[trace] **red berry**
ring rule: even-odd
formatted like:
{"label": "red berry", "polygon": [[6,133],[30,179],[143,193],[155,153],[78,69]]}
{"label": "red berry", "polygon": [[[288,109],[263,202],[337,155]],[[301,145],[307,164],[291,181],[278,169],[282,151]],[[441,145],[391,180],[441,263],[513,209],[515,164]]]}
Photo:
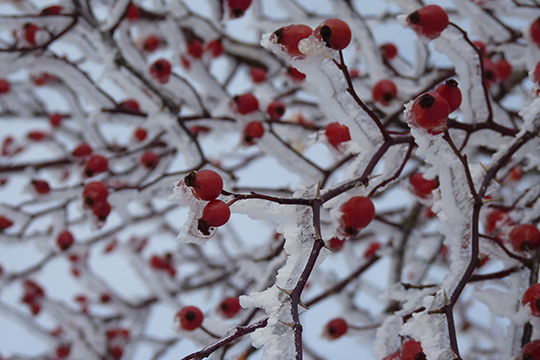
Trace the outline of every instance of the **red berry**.
{"label": "red berry", "polygon": [[271,38],[275,42],[282,45],[284,51],[285,51],[294,57],[303,55],[298,48],[298,45],[301,40],[307,38],[312,34],[313,30],[307,25],[300,24],[298,25],[290,25],[279,29],[274,32]]}
{"label": "red berry", "polygon": [[94,181],[85,185],[82,196],[84,200],[84,204],[91,207],[95,205],[95,203],[102,202],[106,201],[109,193],[107,187],[100,181]]}
{"label": "red berry", "polygon": [[30,140],[35,141],[41,141],[48,137],[48,134],[42,131],[31,131],[27,134],[27,138]]}
{"label": "red berry", "polygon": [[72,156],[77,157],[84,157],[88,156],[92,154],[93,150],[89,144],[85,143],[82,143],[76,147],[72,152]]}
{"label": "red berry", "polygon": [[195,39],[187,43],[187,51],[190,56],[195,59],[199,59],[202,57],[203,51],[203,46],[201,41],[197,39]]}
{"label": "red berry", "polygon": [[159,82],[163,84],[168,82],[172,71],[172,69],[171,65],[169,61],[165,59],[160,59],[156,61],[150,66],[150,74]]}
{"label": "red berry", "polygon": [[351,140],[350,132],[348,127],[337,122],[329,123],[325,128],[325,133],[328,141],[334,148],[339,150],[339,146],[344,142]]}
{"label": "red berry", "polygon": [[427,130],[432,135],[438,134],[444,131],[449,113],[449,106],[446,100],[436,92],[429,92],[416,97],[410,110],[411,116],[411,125],[421,127]]}
{"label": "red berry", "polygon": [[261,83],[265,81],[267,72],[266,69],[261,68],[257,67],[252,67],[250,70],[250,75],[254,83]]}
{"label": "red berry", "polygon": [[59,127],[62,120],[62,116],[60,114],[56,113],[49,115],[49,121],[51,125],[51,126],[55,127]]}
{"label": "red berry", "polygon": [[240,303],[238,297],[226,297],[220,304],[218,308],[219,312],[221,313],[223,317],[229,319],[233,317],[239,312],[241,308]]}
{"label": "red berry", "polygon": [[438,37],[443,30],[448,26],[449,20],[446,11],[438,5],[428,5],[408,15],[407,20],[411,27],[416,33],[424,36],[430,39],[434,39]]}
{"label": "red berry", "polygon": [[531,24],[530,29],[530,36],[532,41],[539,47],[540,47],[540,17],[539,17]]}
{"label": "red berry", "polygon": [[114,346],[110,348],[106,349],[108,350],[108,352],[114,360],[119,360],[122,358],[123,354],[123,347],[118,345],[119,346]]}
{"label": "red berry", "polygon": [[540,232],[536,226],[529,224],[520,224],[513,228],[510,234],[510,238],[512,242],[513,247],[518,251],[532,251],[537,249],[540,245]]}
{"label": "red berry", "polygon": [[258,139],[262,138],[262,135],[263,137],[265,131],[264,127],[262,123],[258,121],[254,121],[249,123],[248,123],[243,132],[243,142],[247,145],[252,145],[256,143]]}
{"label": "red berry", "polygon": [[43,9],[40,14],[41,16],[58,15],[62,14],[62,13],[64,9],[62,6],[54,5]]}
{"label": "red berry", "polygon": [[477,41],[479,40],[472,42],[475,47],[479,50],[481,58],[482,57],[484,57],[486,53],[486,48],[485,44],[481,41]]}
{"label": "red berry", "polygon": [[102,293],[100,297],[100,302],[103,303],[107,303],[111,301],[112,299],[111,295],[108,293]]}
{"label": "red berry", "polygon": [[372,243],[371,243],[369,247],[366,250],[364,254],[365,259],[366,258],[369,258],[375,255],[377,251],[381,248],[381,244],[377,241],[376,241]]}
{"label": "red berry", "polygon": [[5,94],[9,92],[10,90],[10,83],[5,79],[0,78],[0,94]]}
{"label": "red berry", "polygon": [[413,173],[410,178],[410,183],[416,195],[422,198],[426,198],[430,196],[432,192],[437,186],[437,179],[428,180],[424,178],[422,173]]}
{"label": "red berry", "polygon": [[160,158],[159,156],[149,150],[142,155],[141,159],[141,163],[145,168],[149,169],[153,169],[158,165]]}
{"label": "red berry", "polygon": [[333,250],[338,251],[342,249],[344,245],[345,241],[345,239],[340,239],[336,237],[332,237],[328,242],[328,243]]}
{"label": "red berry", "polygon": [[219,227],[227,223],[230,217],[230,209],[228,205],[224,202],[216,199],[212,200],[204,207],[201,220],[203,220],[208,226],[213,227]]}
{"label": "red berry", "polygon": [[508,223],[510,220],[506,211],[495,209],[488,214],[486,218],[486,230],[488,234],[493,234],[497,228],[498,228],[502,225]]}
{"label": "red berry", "polygon": [[490,59],[486,58],[485,58],[483,62],[483,70],[484,80],[487,88],[489,89],[492,85],[498,81],[498,71],[496,66]]}
{"label": "red berry", "polygon": [[122,108],[136,112],[138,112],[140,111],[140,107],[138,102],[136,100],[132,99],[127,99],[123,101],[118,105]]}
{"label": "red berry", "polygon": [[339,338],[345,334],[348,330],[348,323],[342,318],[336,318],[327,323],[325,327],[325,333],[330,339],[334,340]]}
{"label": "red berry", "polygon": [[9,219],[5,217],[0,215],[0,231],[2,231],[12,226],[13,224],[13,222]]}
{"label": "red berry", "polygon": [[293,81],[294,82],[300,82],[304,80],[305,80],[306,76],[304,73],[302,73],[295,68],[291,66],[287,69],[287,74]]}
{"label": "red berry", "polygon": [[252,0],[228,0],[228,4],[230,16],[232,19],[242,17],[249,7],[250,7]]}
{"label": "red berry", "polygon": [[523,174],[523,170],[518,166],[514,167],[513,167],[507,175],[506,179],[510,182],[517,182],[522,178]]}
{"label": "red berry", "polygon": [[31,303],[35,302],[45,296],[45,292],[43,288],[34,281],[30,280],[24,280],[23,284],[24,294],[22,299],[20,300],[24,303]]}
{"label": "red berry", "polygon": [[524,293],[522,301],[523,305],[525,305],[529,304],[531,308],[532,315],[538,317],[540,317],[540,284],[534,284],[525,291],[527,292]]}
{"label": "red berry", "polygon": [[269,114],[270,118],[274,120],[278,120],[284,115],[286,108],[286,107],[281,101],[277,100],[270,103],[267,108],[267,113]]}
{"label": "red berry", "polygon": [[216,39],[212,40],[206,44],[206,51],[211,52],[209,53],[213,56],[212,57],[216,58],[222,55],[224,51],[223,45],[221,39]]}
{"label": "red berry", "polygon": [[502,59],[495,63],[500,80],[503,81],[507,79],[511,76],[512,72],[512,66],[504,59]]}
{"label": "red berry", "polygon": [[57,240],[57,244],[59,248],[63,251],[64,251],[68,249],[72,246],[74,242],[74,238],[71,232],[67,230],[65,230],[58,235]]}
{"label": "red berry", "polygon": [[403,344],[402,355],[402,360],[413,360],[426,359],[424,352],[423,354],[423,349],[420,343],[412,339],[410,339]]}
{"label": "red berry", "polygon": [[158,37],[154,35],[149,35],[149,36],[145,38],[143,45],[143,49],[148,52],[154,52],[159,47],[161,43],[161,39]]}
{"label": "red berry", "polygon": [[394,44],[390,43],[386,43],[382,45],[381,44],[381,49],[382,55],[384,59],[389,60],[393,59],[397,54],[398,51],[397,48]]}
{"label": "red berry", "polygon": [[385,79],[380,81],[373,87],[372,92],[372,96],[374,101],[378,102],[384,106],[388,106],[397,96],[397,88],[392,80]]}
{"label": "red berry", "polygon": [[132,4],[130,4],[127,9],[126,16],[126,18],[130,21],[135,21],[139,19],[140,17],[140,10],[136,5]]}
{"label": "red berry", "polygon": [[236,111],[243,115],[259,110],[259,103],[257,99],[254,95],[250,93],[245,93],[247,94],[238,95],[234,97],[234,101],[236,105]]}
{"label": "red berry", "polygon": [[32,180],[32,184],[34,187],[35,191],[39,194],[47,194],[50,192],[50,188],[49,183],[43,180]]}
{"label": "red berry", "polygon": [[160,270],[165,270],[171,264],[166,259],[157,255],[153,255],[150,260],[150,264],[152,268]]}
{"label": "red berry", "polygon": [[326,44],[326,46],[331,48],[335,50],[342,50],[346,48],[349,44],[352,36],[350,28],[347,23],[339,19],[329,19],[320,24],[313,32],[315,36]]}
{"label": "red berry", "polygon": [[100,201],[102,202],[97,202],[93,205],[92,210],[94,215],[101,221],[105,221],[110,213],[111,212],[111,208],[110,204],[106,201]]}
{"label": "red berry", "polygon": [[534,340],[529,342],[524,346],[519,355],[515,360],[540,360],[540,340]]}
{"label": "red berry", "polygon": [[134,134],[134,138],[139,142],[141,142],[145,140],[147,136],[147,132],[145,129],[138,127],[140,128],[136,128]]}
{"label": "red berry", "polygon": [[187,306],[182,309],[176,314],[176,318],[180,321],[181,328],[188,331],[192,331],[198,328],[203,324],[204,316],[200,309],[194,306]]}
{"label": "red berry", "polygon": [[41,310],[41,306],[39,303],[35,302],[30,302],[28,303],[27,303],[30,308],[32,315],[38,315]]}
{"label": "red berry", "polygon": [[458,84],[455,80],[451,79],[445,82],[445,83],[438,86],[435,91],[447,101],[449,108],[450,113],[454,112],[461,105],[462,99],[462,95],[461,91],[458,86]]}
{"label": "red berry", "polygon": [[193,188],[194,195],[199,198],[207,201],[215,199],[220,195],[223,188],[223,180],[219,174],[212,170],[202,170],[197,172],[192,172],[185,177],[184,180],[187,186]]}
{"label": "red berry", "polygon": [[84,172],[86,176],[91,177],[97,174],[102,173],[108,170],[108,160],[104,156],[98,155],[92,155],[88,160],[85,167]]}
{"label": "red berry", "polygon": [[70,346],[68,345],[62,345],[58,347],[57,346],[56,353],[58,358],[60,359],[64,359],[68,357],[70,353]]}
{"label": "red berry", "polygon": [[34,46],[36,45],[36,33],[40,31],[42,29],[41,28],[34,24],[30,23],[26,23],[23,27],[23,32],[25,40],[31,45]]}
{"label": "red berry", "polygon": [[361,196],[357,196],[350,199],[342,205],[341,209],[342,215],[341,219],[342,223],[345,228],[344,230],[347,235],[356,235],[359,229],[365,228],[374,219],[375,213],[375,208],[372,201],[369,198]]}

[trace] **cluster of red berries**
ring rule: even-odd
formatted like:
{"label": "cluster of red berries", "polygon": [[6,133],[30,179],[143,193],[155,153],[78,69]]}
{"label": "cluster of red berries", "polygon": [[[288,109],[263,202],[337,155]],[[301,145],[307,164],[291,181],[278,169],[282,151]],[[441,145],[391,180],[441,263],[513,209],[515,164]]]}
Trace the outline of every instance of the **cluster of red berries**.
{"label": "cluster of red berries", "polygon": [[373,203],[369,198],[361,196],[357,196],[351,198],[341,206],[341,222],[343,226],[343,231],[345,235],[350,236],[356,235],[362,229],[368,226],[375,217],[375,208]]}
{"label": "cluster of red berries", "polygon": [[121,359],[123,355],[124,349],[130,338],[130,330],[125,328],[114,328],[106,331],[106,345],[108,354],[110,355],[112,359],[117,360]]}
{"label": "cluster of red berries", "polygon": [[462,97],[461,92],[456,81],[451,79],[438,86],[435,91],[422,94],[415,99],[410,109],[409,117],[409,122],[411,126],[419,127],[425,129],[430,134],[434,135],[442,133],[446,128],[447,119],[450,113],[456,110],[461,105]]}
{"label": "cluster of red berries", "polygon": [[209,235],[209,229],[212,227],[219,227],[228,222],[231,213],[228,205],[224,202],[217,199],[223,188],[223,180],[219,174],[211,170],[201,170],[201,171],[189,173],[184,179],[186,186],[191,187],[195,197],[205,201],[209,201],[203,209],[202,217],[198,221],[198,230],[205,235]]}
{"label": "cluster of red berries", "polygon": [[30,280],[25,280],[23,283],[23,297],[21,298],[21,302],[27,304],[30,310],[33,315],[37,315],[41,310],[41,301],[45,296],[45,292],[43,288],[34,281]]}
{"label": "cluster of red berries", "polygon": [[313,35],[328,47],[334,50],[343,50],[348,46],[351,40],[352,36],[350,28],[345,22],[339,19],[328,19],[322,23],[313,31],[309,26],[301,24],[283,27],[275,31],[272,35],[272,40],[282,46],[283,50],[293,57],[302,57],[303,55],[298,47],[300,41]]}
{"label": "cluster of red berries", "polygon": [[161,256],[157,255],[153,255],[150,259],[150,266],[155,269],[158,270],[165,271],[171,276],[169,277],[174,277],[176,273],[176,270],[173,263],[173,257],[171,253],[166,253],[165,255]]}
{"label": "cluster of red berries", "polygon": [[477,50],[482,61],[483,67],[483,76],[485,84],[488,89],[495,83],[506,80],[512,73],[512,67],[503,57],[495,62],[491,58],[487,57],[486,46],[483,42],[479,41],[473,41],[472,43]]}
{"label": "cluster of red berries", "polygon": [[109,192],[106,186],[100,181],[94,181],[87,184],[86,185],[83,191],[83,198],[84,206],[90,208],[93,212],[96,217],[101,221],[105,221],[110,213],[111,207],[107,200]]}

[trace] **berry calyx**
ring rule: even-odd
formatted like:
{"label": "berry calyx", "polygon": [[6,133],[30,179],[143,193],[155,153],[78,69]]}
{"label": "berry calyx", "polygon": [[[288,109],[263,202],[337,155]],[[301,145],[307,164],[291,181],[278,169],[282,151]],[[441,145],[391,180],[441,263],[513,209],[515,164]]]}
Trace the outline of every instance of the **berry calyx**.
{"label": "berry calyx", "polygon": [[424,178],[422,173],[413,173],[410,178],[410,183],[415,194],[422,198],[426,198],[430,196],[432,192],[437,186],[437,180],[435,179],[429,180]]}
{"label": "berry calyx", "polygon": [[524,306],[528,304],[530,306],[532,315],[540,318],[540,284],[534,284],[526,290],[523,296],[522,302]]}
{"label": "berry calyx", "polygon": [[193,39],[193,40],[187,43],[187,51],[190,56],[194,59],[201,59],[204,49],[201,41],[197,39]]}
{"label": "berry calyx", "polygon": [[384,79],[375,84],[372,90],[372,94],[373,100],[379,103],[384,106],[388,106],[397,96],[397,88],[393,81],[386,79]]}
{"label": "berry calyx", "polygon": [[61,251],[65,251],[71,247],[74,243],[74,238],[71,232],[67,230],[65,230],[58,235],[57,240],[57,244]]}
{"label": "berry calyx", "polygon": [[247,11],[251,4],[252,0],[228,0],[229,13],[230,18],[233,19],[238,18],[243,16],[246,11]]}
{"label": "berry calyx", "polygon": [[50,187],[47,181],[41,180],[32,180],[32,184],[34,187],[35,191],[39,194],[48,194],[50,191]]}
{"label": "berry calyx", "polygon": [[146,37],[143,43],[143,49],[148,52],[153,52],[158,49],[161,43],[161,39],[158,37],[154,35],[148,35],[150,36]]}
{"label": "berry calyx", "polygon": [[87,162],[85,167],[84,172],[86,176],[91,177],[97,174],[102,173],[108,170],[108,160],[104,156],[98,155],[92,155]]}
{"label": "berry calyx", "polygon": [[62,116],[60,114],[56,113],[49,115],[49,121],[51,125],[51,126],[55,127],[55,128],[60,126],[62,120]]}
{"label": "berry calyx", "polygon": [[267,73],[266,69],[258,67],[252,67],[250,70],[250,76],[254,84],[255,83],[261,83],[265,81]]}
{"label": "berry calyx", "polygon": [[320,24],[313,32],[315,36],[326,44],[326,46],[335,50],[342,50],[348,46],[351,40],[352,35],[350,28],[347,23],[339,19],[329,19]]}
{"label": "berry calyx", "polygon": [[286,107],[281,101],[277,100],[270,103],[267,108],[267,113],[269,114],[270,118],[274,120],[278,120],[284,115],[286,108]]}
{"label": "berry calyx", "polygon": [[314,31],[308,26],[303,24],[296,24],[280,28],[273,33],[271,39],[278,44],[282,45],[283,50],[289,54],[294,57],[299,57],[304,56],[298,48],[298,45],[301,40],[309,37]]}
{"label": "berry calyx", "polygon": [[411,117],[410,122],[412,126],[417,126],[426,129],[431,135],[442,133],[446,127],[447,119],[450,111],[448,103],[445,99],[436,92],[428,92],[416,98],[410,110]]}
{"label": "berry calyx", "polygon": [[402,355],[402,360],[424,360],[427,358],[426,357],[423,351],[421,344],[413,339],[410,339],[403,344]]}
{"label": "berry calyx", "polygon": [[375,213],[375,208],[372,201],[369,198],[361,196],[357,196],[351,198],[341,206],[341,213],[342,211],[341,221],[344,227],[345,234],[350,235],[356,235],[360,229],[365,228],[374,219]]}
{"label": "berry calyx", "polygon": [[449,25],[449,19],[447,13],[443,8],[437,5],[428,5],[408,15],[407,21],[413,30],[418,34],[426,37],[430,39],[434,39],[438,37],[443,30]]}
{"label": "berry calyx", "polygon": [[348,332],[348,323],[342,318],[336,318],[327,323],[325,327],[325,335],[327,335],[330,339],[334,340],[339,338]]}
{"label": "berry calyx", "polygon": [[513,247],[518,251],[533,251],[537,249],[540,245],[540,230],[535,226],[531,224],[520,224],[513,228],[510,234],[510,238],[512,242]]}
{"label": "berry calyx", "polygon": [[536,360],[540,359],[540,340],[534,340],[529,342],[522,348],[522,349],[518,357],[516,357],[516,360]]}
{"label": "berry calyx", "polygon": [[340,145],[344,142],[351,140],[349,129],[346,125],[341,124],[337,122],[329,123],[325,128],[325,134],[329,143],[336,149],[339,150]]}
{"label": "berry calyx", "polygon": [[198,228],[203,234],[207,235],[209,227],[219,227],[227,223],[230,217],[231,212],[229,206],[225,202],[215,199],[217,200],[212,200],[204,207],[201,219],[199,219]]}
{"label": "berry calyx", "polygon": [[333,250],[338,251],[342,249],[344,245],[345,241],[345,239],[340,239],[337,237],[332,237],[328,242],[329,245]]}
{"label": "berry calyx", "polygon": [[241,114],[245,115],[255,111],[259,110],[259,104],[258,100],[254,95],[250,93],[238,95],[233,98],[236,105],[236,111]]}
{"label": "berry calyx", "polygon": [[5,230],[13,225],[13,221],[5,217],[0,215],[0,231],[1,231]]}
{"label": "berry calyx", "polygon": [[540,17],[539,17],[531,24],[530,29],[530,36],[532,41],[539,47],[540,47]]}
{"label": "berry calyx", "polygon": [[171,65],[169,61],[165,59],[159,59],[153,63],[150,67],[150,72],[151,76],[155,78],[159,82],[163,84],[168,82],[172,71]]}
{"label": "berry calyx", "polygon": [[238,297],[227,297],[220,303],[218,307],[218,311],[220,312],[223,317],[228,319],[232,318],[239,312],[241,308],[240,304],[239,299]]}
{"label": "berry calyx", "polygon": [[9,93],[10,89],[10,83],[5,79],[0,79],[0,94],[4,94]]}
{"label": "berry calyx", "polygon": [[192,331],[198,328],[202,325],[204,319],[204,315],[198,307],[192,306],[187,306],[180,310],[176,315],[176,319],[178,319],[180,323],[180,327],[184,330],[188,331]]}
{"label": "berry calyx", "polygon": [[92,207],[97,203],[106,201],[109,193],[107,187],[100,181],[94,181],[87,184],[84,189],[82,194],[84,203],[87,206]]}
{"label": "berry calyx", "polygon": [[160,158],[160,157],[151,151],[147,151],[142,155],[141,159],[141,163],[145,168],[149,169],[153,169],[158,165]]}
{"label": "berry calyx", "polygon": [[88,144],[86,143],[82,143],[76,147],[72,152],[72,156],[77,157],[85,157],[91,155],[93,151],[92,147]]}
{"label": "berry calyx", "polygon": [[136,128],[134,132],[134,138],[137,140],[135,141],[141,142],[145,140],[147,136],[147,131],[143,128],[139,128]]}
{"label": "berry calyx", "polygon": [[265,131],[264,127],[262,123],[258,121],[254,121],[249,123],[248,123],[243,132],[243,143],[247,145],[252,145],[256,143],[258,139],[262,138],[263,134],[264,136]]}
{"label": "berry calyx", "polygon": [[445,83],[438,86],[435,91],[446,100],[449,106],[449,111],[451,113],[458,109],[461,104],[462,100],[462,94],[460,89],[459,89],[457,81],[450,79],[445,82]]}
{"label": "berry calyx", "polygon": [[220,195],[223,188],[223,180],[220,175],[216,172],[212,170],[201,170],[197,172],[192,172],[187,175],[184,179],[186,186],[192,187],[194,195],[198,198],[202,200],[208,201],[216,199]]}
{"label": "berry calyx", "polygon": [[122,108],[136,112],[140,112],[140,108],[139,104],[136,100],[132,99],[127,99],[123,101],[118,105]]}
{"label": "berry calyx", "polygon": [[380,46],[382,55],[385,60],[390,60],[394,58],[397,54],[398,51],[396,46],[394,44],[390,43],[386,43]]}

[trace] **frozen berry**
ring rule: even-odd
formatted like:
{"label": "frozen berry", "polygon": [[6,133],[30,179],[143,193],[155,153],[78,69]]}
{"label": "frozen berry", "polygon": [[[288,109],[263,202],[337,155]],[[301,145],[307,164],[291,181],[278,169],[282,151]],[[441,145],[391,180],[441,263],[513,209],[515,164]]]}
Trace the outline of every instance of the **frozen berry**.
{"label": "frozen berry", "polygon": [[426,37],[430,39],[434,39],[438,37],[443,30],[449,25],[449,19],[447,13],[443,8],[437,5],[428,5],[408,15],[407,20],[413,30],[418,34]]}
{"label": "frozen berry", "polygon": [[533,251],[537,249],[540,245],[540,232],[537,227],[531,224],[520,224],[513,228],[510,234],[510,238],[512,242],[513,247],[518,251]]}
{"label": "frozen berry", "polygon": [[520,353],[515,359],[516,360],[540,360],[540,340],[535,340],[528,342],[522,349]]}
{"label": "frozen berry", "polygon": [[380,81],[374,86],[372,90],[372,94],[373,100],[379,103],[384,106],[388,106],[397,96],[397,88],[393,81],[386,79]]}
{"label": "frozen berry", "polygon": [[259,103],[257,99],[254,95],[250,93],[238,95],[233,98],[236,105],[236,111],[241,114],[245,115],[255,111],[259,110]]}
{"label": "frozen berry", "polygon": [[342,318],[336,318],[327,323],[325,327],[325,333],[330,339],[334,340],[339,338],[348,332],[348,323]]}
{"label": "frozen berry", "polygon": [[367,258],[369,258],[375,255],[376,255],[377,251],[381,248],[381,246],[380,242],[376,241],[370,244],[364,253],[364,257]]}
{"label": "frozen berry", "polygon": [[139,142],[141,142],[145,140],[147,136],[147,131],[143,128],[138,127],[140,128],[136,128],[134,134],[134,138]]}
{"label": "frozen berry", "polygon": [[62,119],[62,117],[60,114],[56,113],[49,115],[49,121],[52,127],[59,127],[61,123]]}
{"label": "frozen berry", "polygon": [[294,82],[300,82],[304,80],[305,80],[306,76],[305,74],[299,71],[295,68],[291,66],[287,69],[287,74],[293,81]]}
{"label": "frozen berry", "polygon": [[60,250],[64,251],[70,248],[74,243],[74,238],[71,232],[67,230],[65,230],[58,235],[57,240],[57,244],[60,249]]}
{"label": "frozen berry", "polygon": [[85,157],[91,155],[93,151],[92,147],[88,144],[86,143],[82,143],[76,147],[72,152],[72,156],[77,157]]}
{"label": "frozen berry", "polygon": [[176,314],[176,318],[180,321],[180,327],[184,330],[188,331],[192,331],[198,328],[202,325],[204,319],[204,315],[198,307],[192,306],[187,306],[182,309]]}
{"label": "frozen berry", "polygon": [[410,183],[412,186],[414,193],[418,196],[422,198],[426,198],[430,196],[432,192],[437,186],[437,179],[428,180],[424,178],[422,173],[413,173],[410,178]]}
{"label": "frozen berry", "polygon": [[281,45],[285,51],[294,57],[304,56],[303,55],[298,48],[298,45],[301,40],[307,38],[312,34],[313,30],[309,26],[301,24],[296,24],[280,28],[274,32],[272,36],[272,40]]}
{"label": "frozen berry", "polygon": [[50,187],[47,181],[41,180],[32,180],[32,184],[34,187],[35,191],[39,194],[48,194],[50,191]]}
{"label": "frozen berry", "polygon": [[91,177],[97,174],[102,173],[108,170],[108,160],[104,156],[98,155],[92,155],[88,160],[85,167],[84,172],[86,176]]}
{"label": "frozen berry", "polygon": [[172,69],[171,65],[169,61],[165,59],[160,59],[156,61],[150,66],[150,74],[159,82],[163,84],[168,82],[172,71]]}
{"label": "frozen berry", "polygon": [[390,43],[386,43],[382,45],[381,46],[381,52],[384,59],[389,60],[394,59],[397,54],[398,51],[396,46],[394,44]]}
{"label": "frozen berry", "polygon": [[144,40],[143,45],[143,49],[148,52],[153,52],[158,49],[161,43],[161,39],[158,37],[154,35],[148,35]]}
{"label": "frozen berry", "polygon": [[445,83],[438,86],[435,91],[446,100],[449,106],[449,111],[451,113],[458,109],[461,104],[462,100],[462,95],[461,91],[458,86],[458,84],[455,80],[451,79],[445,82]]}
{"label": "frozen berry", "polygon": [[339,150],[340,145],[344,142],[350,141],[351,139],[349,128],[345,125],[336,122],[328,124],[325,128],[325,134],[329,143],[335,148]]}
{"label": "frozen berry", "polygon": [[329,245],[333,250],[338,251],[342,249],[344,245],[345,241],[345,239],[341,239],[337,237],[332,237],[328,242]]}
{"label": "frozen berry", "polygon": [[42,29],[36,25],[31,23],[28,23],[23,26],[23,34],[25,39],[30,45],[35,46],[36,44],[36,34]]}
{"label": "frozen berry", "polygon": [[223,188],[223,180],[219,174],[214,171],[210,170],[201,170],[197,172],[192,172],[187,175],[184,179],[185,183],[188,187],[192,187],[194,192],[195,196],[203,200],[209,201],[215,199],[220,195]]}
{"label": "frozen berry", "polygon": [[219,227],[227,223],[230,217],[230,209],[228,205],[224,202],[216,199],[217,200],[212,200],[204,207],[201,220],[203,220],[208,226],[213,227]]}
{"label": "frozen berry", "polygon": [[426,129],[431,135],[439,134],[445,130],[448,116],[450,111],[448,103],[445,99],[436,92],[428,92],[417,97],[414,101],[410,109],[410,122],[412,126],[417,126]]}
{"label": "frozen berry", "polygon": [[342,50],[346,48],[349,44],[352,36],[350,28],[347,23],[339,19],[329,19],[320,24],[313,32],[315,36],[326,44],[326,46],[331,48],[335,50]]}
{"label": "frozen berry", "polygon": [[187,51],[190,56],[194,59],[201,59],[203,52],[203,46],[201,41],[197,39],[195,39],[187,43]]}
{"label": "frozen berry", "polygon": [[423,349],[420,343],[412,339],[410,339],[403,344],[402,355],[402,360],[425,360],[426,358],[425,353],[424,355]]}
{"label": "frozen berry", "polygon": [[252,0],[228,0],[228,4],[230,16],[232,19],[242,17],[249,7],[250,7]]}
{"label": "frozen berry", "polygon": [[269,114],[270,118],[274,120],[278,120],[284,115],[286,108],[286,107],[281,101],[277,100],[270,103],[267,108],[267,113]]}
{"label": "frozen berry", "polygon": [[266,69],[265,69],[258,67],[252,67],[250,70],[250,76],[253,82],[256,83],[261,83],[265,81],[267,72]]}
{"label": "frozen berry", "polygon": [[530,305],[532,315],[540,318],[540,284],[534,284],[525,291],[522,301],[523,305]]}
{"label": "frozen berry", "polygon": [[243,143],[247,145],[252,145],[256,143],[258,139],[262,138],[263,134],[264,136],[265,131],[264,127],[262,123],[258,121],[254,121],[249,123],[248,123],[243,132]]}
{"label": "frozen berry", "polygon": [[140,111],[140,107],[138,102],[136,100],[132,99],[127,99],[123,101],[118,105],[122,108],[136,112],[138,112]]}
{"label": "frozen berry", "polygon": [[141,163],[145,168],[149,169],[153,169],[158,165],[160,158],[160,157],[151,151],[147,151],[142,155],[141,159]]}
{"label": "frozen berry", "polygon": [[106,201],[108,197],[108,190],[106,186],[100,181],[94,181],[85,185],[82,196],[84,200],[84,205],[92,207],[96,203]]}
{"label": "frozen berry", "polygon": [[212,57],[216,58],[222,55],[224,51],[224,49],[223,44],[221,39],[214,39],[207,43],[205,47],[206,51],[210,53]]}
{"label": "frozen berry", "polygon": [[64,9],[62,6],[57,5],[53,5],[43,9],[40,14],[42,16],[58,15],[62,14]]}
{"label": "frozen berry", "polygon": [[238,297],[226,297],[219,305],[218,310],[222,315],[224,317],[228,319],[232,318],[233,317],[239,312],[241,308],[240,303]]}
{"label": "frozen berry", "polygon": [[511,76],[512,72],[512,66],[504,59],[502,59],[495,63],[500,80],[503,81],[507,79]]}
{"label": "frozen berry", "polygon": [[136,5],[132,4],[130,4],[127,9],[126,16],[126,18],[130,21],[135,21],[139,19],[141,14],[140,15],[140,10]]}
{"label": "frozen berry", "polygon": [[374,219],[375,213],[375,208],[372,201],[369,198],[361,196],[357,196],[351,198],[341,206],[341,213],[342,211],[341,221],[344,227],[345,233],[349,235],[356,235],[359,229],[365,228]]}
{"label": "frozen berry", "polygon": [[92,211],[95,216],[101,221],[105,221],[109,215],[111,211],[111,205],[106,201],[102,201],[100,202],[96,202],[92,207]]}

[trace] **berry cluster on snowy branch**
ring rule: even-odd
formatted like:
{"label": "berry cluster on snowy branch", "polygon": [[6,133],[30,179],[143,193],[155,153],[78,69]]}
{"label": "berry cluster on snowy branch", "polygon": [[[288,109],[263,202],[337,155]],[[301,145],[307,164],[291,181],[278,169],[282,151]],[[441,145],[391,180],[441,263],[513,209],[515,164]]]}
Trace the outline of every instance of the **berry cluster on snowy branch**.
{"label": "berry cluster on snowy branch", "polygon": [[[214,1],[64,0],[44,8],[38,0],[5,0],[0,7],[0,321],[29,334],[24,348],[0,342],[0,359],[284,359],[352,358],[351,354],[388,360],[540,359],[540,172],[540,4],[535,0],[454,0],[444,7],[419,0],[394,0],[381,4],[360,0],[277,0],[224,0]],[[377,13],[363,9],[369,2]]]}

